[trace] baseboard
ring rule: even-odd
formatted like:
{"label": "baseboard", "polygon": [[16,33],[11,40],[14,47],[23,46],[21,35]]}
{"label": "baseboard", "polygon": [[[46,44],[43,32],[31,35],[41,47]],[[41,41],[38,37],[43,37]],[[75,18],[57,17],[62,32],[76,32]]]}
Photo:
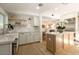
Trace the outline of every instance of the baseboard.
{"label": "baseboard", "polygon": [[22,44],[18,45],[20,46],[29,45],[31,44],[38,43],[41,41],[37,41],[35,42],[28,43]]}

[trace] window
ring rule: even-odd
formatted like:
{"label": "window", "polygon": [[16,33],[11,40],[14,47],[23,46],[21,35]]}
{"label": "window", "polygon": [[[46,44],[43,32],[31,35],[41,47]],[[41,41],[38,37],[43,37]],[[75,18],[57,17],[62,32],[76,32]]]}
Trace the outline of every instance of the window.
{"label": "window", "polygon": [[0,29],[3,29],[3,15],[0,14]]}

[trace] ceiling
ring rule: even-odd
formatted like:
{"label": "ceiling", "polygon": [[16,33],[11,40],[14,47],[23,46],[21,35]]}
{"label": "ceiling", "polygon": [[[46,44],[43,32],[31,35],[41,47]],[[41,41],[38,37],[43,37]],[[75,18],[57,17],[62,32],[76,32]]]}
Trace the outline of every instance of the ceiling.
{"label": "ceiling", "polygon": [[38,11],[36,8],[38,5],[38,3],[0,3],[1,8],[2,7],[9,12],[17,12],[15,11],[22,12],[29,12],[38,13],[42,13],[51,9],[54,8],[60,4],[43,4],[43,7],[42,5]]}
{"label": "ceiling", "polygon": [[[54,17],[55,18],[59,17],[64,14],[68,12],[74,11],[78,11],[79,9],[79,4],[77,3],[72,3],[74,4],[70,3],[43,3],[43,7],[42,5],[38,11],[36,8],[38,5],[38,3],[0,3],[0,6],[8,12],[12,12],[17,13],[15,12],[24,13],[28,13],[41,14],[44,16]],[[53,13],[54,16],[52,16]]]}

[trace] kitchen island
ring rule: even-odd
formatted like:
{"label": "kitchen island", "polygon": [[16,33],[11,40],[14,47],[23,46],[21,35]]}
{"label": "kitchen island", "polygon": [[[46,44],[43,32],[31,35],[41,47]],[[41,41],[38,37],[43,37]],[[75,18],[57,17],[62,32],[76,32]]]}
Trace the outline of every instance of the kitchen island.
{"label": "kitchen island", "polygon": [[55,32],[48,32],[47,34],[46,47],[46,48],[54,54],[58,54],[63,53],[61,54],[66,54],[66,52],[65,51],[74,46],[74,40],[75,36],[74,38],[74,32],[65,32],[61,33]]}

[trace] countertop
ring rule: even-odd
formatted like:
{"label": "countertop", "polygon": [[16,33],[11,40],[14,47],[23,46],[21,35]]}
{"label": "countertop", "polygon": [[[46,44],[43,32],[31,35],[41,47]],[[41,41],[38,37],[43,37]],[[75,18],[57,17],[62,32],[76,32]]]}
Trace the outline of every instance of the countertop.
{"label": "countertop", "polygon": [[8,34],[0,35],[0,46],[2,44],[6,44],[14,42],[15,38],[18,38],[18,34],[16,33],[11,33],[13,34]]}
{"label": "countertop", "polygon": [[28,32],[30,31],[20,31],[10,30],[12,31],[7,31],[9,32],[1,35],[0,36],[0,46],[2,44],[6,44],[11,43],[15,41],[15,38],[18,38],[19,34],[19,33]]}
{"label": "countertop", "polygon": [[[68,32],[66,31],[62,33],[56,32],[46,32],[46,34],[54,34],[55,35],[60,34],[71,33],[73,32]],[[74,31],[73,33],[75,33]]]}

